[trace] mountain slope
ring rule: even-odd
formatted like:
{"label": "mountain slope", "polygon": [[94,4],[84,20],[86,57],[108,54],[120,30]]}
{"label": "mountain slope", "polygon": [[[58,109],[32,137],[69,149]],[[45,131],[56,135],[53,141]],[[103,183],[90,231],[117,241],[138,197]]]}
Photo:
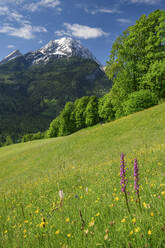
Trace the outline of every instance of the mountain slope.
{"label": "mountain slope", "polygon": [[[0,210],[1,222],[6,224],[0,226],[0,243],[2,247],[10,247],[11,243],[16,247],[23,242],[25,247],[49,247],[69,245],[71,247],[95,247],[99,244],[103,247],[126,247],[129,242],[135,247],[144,247],[146,244],[151,247],[163,247],[164,237],[162,229],[164,225],[164,195],[160,193],[164,191],[164,166],[165,160],[164,156],[165,146],[164,138],[165,134],[165,103],[152,108],[109,123],[82,130],[70,136],[31,142],[0,148],[0,167],[1,171],[0,180]],[[128,214],[124,197],[121,192],[120,177],[120,155],[122,151],[126,156],[127,178],[128,182],[127,189],[130,193],[128,197],[132,216]],[[139,210],[133,188],[133,160],[136,156],[138,160],[140,173],[141,199],[142,211]],[[64,200],[63,207],[59,209],[59,189],[64,191]],[[45,228],[42,222],[41,217],[45,219]],[[14,241],[17,234],[17,241],[15,245]],[[4,192],[8,195],[4,199]],[[136,223],[132,223],[133,217]],[[152,235],[148,234],[149,229]],[[11,239],[7,238],[9,234]]]}
{"label": "mountain slope", "polygon": [[20,52],[19,50],[14,50],[14,51],[4,58],[0,63],[1,64],[7,63],[8,62],[21,56],[23,56]]}
{"label": "mountain slope", "polygon": [[[78,42],[71,39],[60,39],[49,43],[41,49],[16,58],[0,65],[0,137],[0,141],[4,141],[4,137],[9,135],[16,140],[25,133],[42,131],[47,129],[52,119],[56,117],[62,109],[67,101],[73,101],[76,99],[86,95],[93,95],[102,96],[110,90],[112,83],[106,76],[102,69],[88,49],[83,48]],[[60,53],[64,53],[61,57]]]}

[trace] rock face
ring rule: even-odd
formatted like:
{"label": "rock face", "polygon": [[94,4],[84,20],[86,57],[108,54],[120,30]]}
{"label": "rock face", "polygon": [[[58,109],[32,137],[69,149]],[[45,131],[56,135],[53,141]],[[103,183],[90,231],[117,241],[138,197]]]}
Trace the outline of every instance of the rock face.
{"label": "rock face", "polygon": [[82,46],[80,42],[71,38],[65,37],[60,39],[54,40],[51,41],[40,49],[35,51],[29,52],[24,55],[23,55],[17,50],[14,51],[6,57],[1,61],[1,65],[3,62],[3,64],[9,61],[18,57],[19,56],[23,56],[26,61],[30,64],[32,65],[39,64],[46,64],[49,60],[53,58],[56,59],[64,57],[68,58],[72,57],[76,57],[93,60],[94,61],[98,64],[100,65],[100,64],[94,56],[88,49],[83,46]]}
{"label": "rock face", "polygon": [[98,63],[99,63],[97,60],[89,50],[89,49],[83,47],[80,43],[80,42],[75,40],[71,38],[64,38],[66,37],[59,39],[51,41],[40,49],[29,53],[25,54],[25,59],[30,60],[31,62],[31,64],[37,64],[46,63],[52,58],[59,59],[57,58],[66,57],[66,58],[73,57],[78,57],[86,59],[90,59],[95,61]]}
{"label": "rock face", "polygon": [[22,52],[21,54],[19,50],[14,50],[14,51],[4,58],[0,63],[1,64],[7,63],[7,62],[12,60],[20,56],[22,56]]}

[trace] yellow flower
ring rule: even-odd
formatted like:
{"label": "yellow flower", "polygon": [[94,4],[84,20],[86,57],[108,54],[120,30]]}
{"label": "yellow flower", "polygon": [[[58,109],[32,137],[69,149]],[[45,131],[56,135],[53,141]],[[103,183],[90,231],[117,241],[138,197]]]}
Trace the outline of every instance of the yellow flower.
{"label": "yellow flower", "polygon": [[25,228],[23,231],[24,234],[27,232]]}
{"label": "yellow flower", "polygon": [[67,233],[67,237],[70,238],[71,236],[70,232],[68,235]]}
{"label": "yellow flower", "polygon": [[162,191],[161,194],[164,195],[165,193],[165,191]]}
{"label": "yellow flower", "polygon": [[121,220],[122,223],[125,223],[126,221],[125,217],[124,219]]}
{"label": "yellow flower", "polygon": [[140,228],[138,227],[134,229],[136,230],[135,231],[136,233],[140,231]]}
{"label": "yellow flower", "polygon": [[60,230],[57,230],[55,233],[57,236],[60,232]]}
{"label": "yellow flower", "polygon": [[152,230],[148,230],[148,235],[151,235],[152,232],[150,231]]}
{"label": "yellow flower", "polygon": [[40,227],[44,227],[49,223],[44,221],[43,221],[39,224]]}
{"label": "yellow flower", "polygon": [[147,205],[144,201],[143,204],[144,208],[147,208]]}
{"label": "yellow flower", "polygon": [[99,212],[95,215],[96,217],[100,216],[100,214]]}
{"label": "yellow flower", "polygon": [[95,222],[93,218],[89,223],[89,227],[95,226],[94,225]]}
{"label": "yellow flower", "polygon": [[133,218],[132,221],[132,223],[136,223],[136,218]]}
{"label": "yellow flower", "polygon": [[116,196],[114,200],[117,201],[120,199],[117,197]]}
{"label": "yellow flower", "polygon": [[39,212],[38,208],[36,211],[35,209],[35,214],[38,214]]}
{"label": "yellow flower", "polygon": [[153,218],[154,214],[152,211],[150,214]]}
{"label": "yellow flower", "polygon": [[65,221],[68,223],[70,221],[69,217],[68,219],[67,217]]}
{"label": "yellow flower", "polygon": [[8,231],[6,230],[4,231],[5,235]]}
{"label": "yellow flower", "polygon": [[129,231],[131,232],[128,234],[132,235],[133,233],[133,231]]}
{"label": "yellow flower", "polygon": [[28,220],[25,220],[24,223],[28,223]]}

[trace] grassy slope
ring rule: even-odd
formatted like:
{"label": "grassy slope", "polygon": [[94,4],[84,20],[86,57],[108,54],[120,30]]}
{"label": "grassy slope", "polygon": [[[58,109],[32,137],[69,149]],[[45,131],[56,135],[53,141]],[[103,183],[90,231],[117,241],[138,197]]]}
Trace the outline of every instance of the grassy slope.
{"label": "grassy slope", "polygon": [[[82,130],[70,136],[31,142],[0,148],[0,220],[2,224],[0,228],[0,247],[77,247],[141,247],[165,247],[164,232],[160,229],[165,225],[164,200],[165,180],[164,168],[165,160],[164,152],[165,148],[165,103],[152,108],[104,125],[98,125],[94,127]],[[120,168],[120,155],[122,151],[126,155],[128,179],[129,202],[131,210],[131,217],[127,211],[124,197],[121,192],[119,172]],[[142,212],[137,206],[133,186],[133,160],[136,156],[138,160],[140,170],[141,198]],[[65,198],[63,207],[59,209],[59,199],[58,192],[61,188],[65,192]],[[48,223],[44,229],[41,218],[45,218]],[[132,218],[136,218],[136,224],[132,223]],[[65,222],[68,217],[70,222]],[[151,235],[147,234],[150,229]],[[56,234],[57,229],[60,233]],[[88,186],[88,192],[85,191]]]}

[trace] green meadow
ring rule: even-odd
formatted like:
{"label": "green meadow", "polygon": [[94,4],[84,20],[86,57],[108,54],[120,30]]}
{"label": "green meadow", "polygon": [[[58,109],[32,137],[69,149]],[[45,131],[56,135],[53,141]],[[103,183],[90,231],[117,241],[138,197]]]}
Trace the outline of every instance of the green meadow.
{"label": "green meadow", "polygon": [[[117,120],[110,123],[97,125],[80,131],[69,136],[42,140],[13,145],[0,148],[0,248],[39,248],[43,247],[58,248],[81,248],[108,247],[117,248],[132,247],[157,248],[165,247],[165,103],[146,110]],[[127,209],[124,195],[121,191],[120,178],[120,156],[123,151],[125,156],[127,183],[128,201],[130,209],[130,215]],[[133,166],[135,157],[137,158],[139,169],[140,197],[140,206],[138,203],[134,188]],[[60,200],[59,191],[65,195]]]}

